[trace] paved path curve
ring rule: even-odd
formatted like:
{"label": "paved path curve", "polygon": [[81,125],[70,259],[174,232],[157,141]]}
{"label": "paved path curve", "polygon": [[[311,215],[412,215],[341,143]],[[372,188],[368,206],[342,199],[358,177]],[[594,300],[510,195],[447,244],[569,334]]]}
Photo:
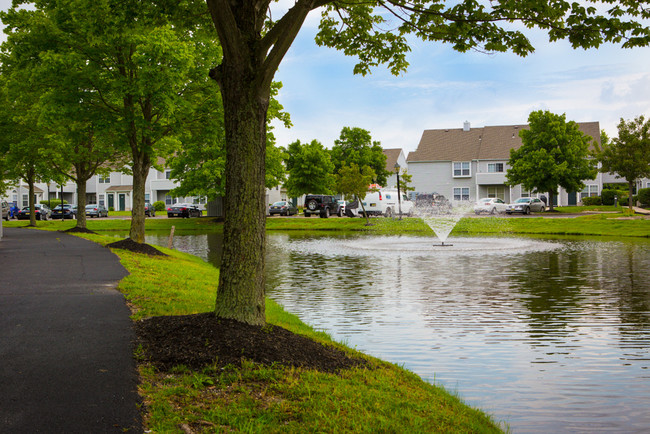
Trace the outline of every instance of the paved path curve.
{"label": "paved path curve", "polygon": [[0,242],[0,433],[101,433],[142,431],[138,407],[137,378],[132,352],[133,332],[128,310],[123,297],[115,288],[118,281],[128,274],[110,250],[94,243],[62,233],[20,228],[4,228],[4,237]]}

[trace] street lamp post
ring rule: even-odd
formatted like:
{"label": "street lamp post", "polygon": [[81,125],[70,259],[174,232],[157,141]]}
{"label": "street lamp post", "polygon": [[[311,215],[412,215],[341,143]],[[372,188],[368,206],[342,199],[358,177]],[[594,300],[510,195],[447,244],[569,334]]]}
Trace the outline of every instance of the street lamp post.
{"label": "street lamp post", "polygon": [[402,220],[401,201],[400,185],[399,178],[399,173],[400,167],[399,163],[396,162],[394,167],[396,172],[397,180],[398,201],[399,219],[400,220]]}

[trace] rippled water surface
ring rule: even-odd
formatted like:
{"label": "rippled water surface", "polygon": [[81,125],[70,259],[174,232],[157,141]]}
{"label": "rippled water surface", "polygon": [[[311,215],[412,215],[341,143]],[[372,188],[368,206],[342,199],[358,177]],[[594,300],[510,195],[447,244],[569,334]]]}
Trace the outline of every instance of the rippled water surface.
{"label": "rippled water surface", "polygon": [[[311,325],[329,332],[334,338],[380,358],[404,365],[424,378],[458,393],[467,403],[482,408],[517,432],[648,432],[650,426],[650,242],[646,240],[576,240],[511,238],[449,238],[453,246],[440,246],[433,238],[403,237],[310,237],[290,235],[269,235],[267,294]],[[178,247],[213,261],[218,261],[218,240],[212,235],[177,238]]]}

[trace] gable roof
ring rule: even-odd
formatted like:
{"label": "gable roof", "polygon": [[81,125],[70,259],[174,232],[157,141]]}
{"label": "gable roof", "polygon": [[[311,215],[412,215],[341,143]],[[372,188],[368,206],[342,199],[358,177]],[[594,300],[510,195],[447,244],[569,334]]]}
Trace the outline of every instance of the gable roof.
{"label": "gable roof", "polygon": [[[523,144],[519,135],[520,130],[529,128],[527,124],[520,125],[496,126],[488,126],[480,128],[471,128],[467,131],[461,129],[441,129],[424,131],[416,151],[408,153],[407,162],[443,161],[499,160],[509,159],[511,149],[517,149]],[[578,128],[585,134],[592,137],[600,146],[600,131],[599,122],[578,123]]]}
{"label": "gable roof", "polygon": [[392,173],[395,171],[395,165],[402,151],[402,148],[394,148],[390,149],[383,149],[383,152],[386,157],[386,170]]}

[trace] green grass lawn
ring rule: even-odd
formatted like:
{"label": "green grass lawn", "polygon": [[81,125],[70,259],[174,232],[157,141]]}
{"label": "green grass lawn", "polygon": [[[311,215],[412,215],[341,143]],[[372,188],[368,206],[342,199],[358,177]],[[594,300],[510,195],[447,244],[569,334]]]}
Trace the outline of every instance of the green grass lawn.
{"label": "green grass lawn", "polygon": [[[606,207],[567,207],[573,214],[586,211],[584,216],[565,218],[560,217],[548,218],[543,213],[534,218],[503,217],[461,218],[451,234],[527,234],[617,236],[650,237],[650,218],[632,218],[625,209],[618,207],[618,212],[612,212]],[[401,220],[385,218],[370,218],[371,225],[366,227],[366,220],[362,218],[335,218],[323,219],[315,217],[307,218],[300,216],[291,218],[267,217],[266,224],[267,231],[316,231],[363,232],[377,234],[407,234],[412,233],[433,234],[432,230],[420,218],[405,218]],[[216,221],[212,218],[177,219],[159,218],[146,220],[146,231],[154,233],[169,233],[173,225],[177,233],[222,231],[222,223]],[[129,231],[130,219],[89,219],[86,226],[93,231]],[[75,225],[75,221],[37,221],[37,228],[53,230],[64,230]],[[27,226],[29,221],[12,221],[3,223],[8,227]]]}
{"label": "green grass lawn", "polygon": [[[263,366],[245,362],[242,366],[219,369],[209,366],[200,371],[192,371],[181,366],[171,372],[159,372],[142,359],[141,350],[136,350],[141,378],[139,389],[145,403],[145,430],[158,433],[181,433],[191,429],[195,432],[225,432],[238,431],[262,433],[343,432],[407,432],[412,433],[447,432],[501,432],[503,427],[483,412],[465,405],[459,398],[440,387],[429,384],[414,374],[398,366],[364,355],[333,341],[329,336],[310,327],[269,299],[267,303],[267,321],[328,345],[332,345],[368,360],[370,367],[352,369],[333,374],[279,366]],[[157,315],[177,315],[212,311],[214,307],[219,270],[191,255],[161,248],[170,257],[152,257],[118,249],[114,250],[130,274],[118,284],[132,308],[134,320]],[[84,238],[103,244],[115,241],[111,236],[83,234]]]}

